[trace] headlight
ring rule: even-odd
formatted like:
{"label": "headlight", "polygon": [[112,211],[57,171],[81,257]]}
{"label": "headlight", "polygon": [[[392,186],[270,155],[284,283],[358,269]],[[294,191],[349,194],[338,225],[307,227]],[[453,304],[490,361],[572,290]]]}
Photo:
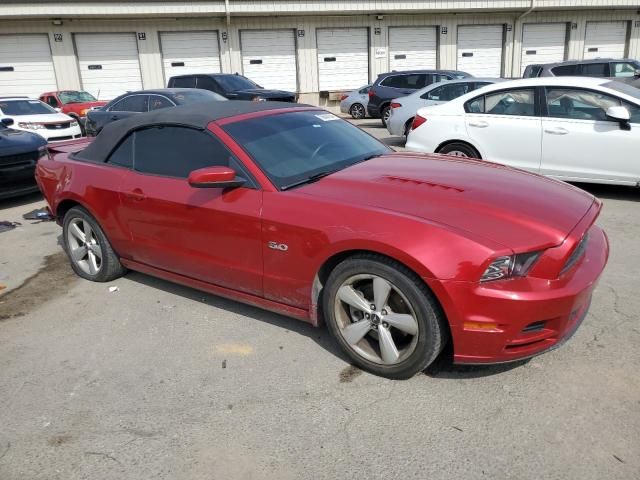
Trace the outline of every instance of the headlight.
{"label": "headlight", "polygon": [[252,101],[258,102],[262,102],[266,101],[266,99],[262,97],[258,96],[252,98]]}
{"label": "headlight", "polygon": [[33,130],[42,129],[46,128],[44,126],[44,125],[36,123],[28,122],[19,122],[18,125],[21,128]]}
{"label": "headlight", "polygon": [[482,282],[525,276],[538,259],[542,252],[531,252],[507,256],[497,257],[484,272],[480,280]]}
{"label": "headlight", "polygon": [[89,108],[85,108],[80,111],[80,116],[84,117],[90,109]]}
{"label": "headlight", "polygon": [[77,121],[74,120],[70,122],[70,126],[73,127],[77,127],[79,125]]}

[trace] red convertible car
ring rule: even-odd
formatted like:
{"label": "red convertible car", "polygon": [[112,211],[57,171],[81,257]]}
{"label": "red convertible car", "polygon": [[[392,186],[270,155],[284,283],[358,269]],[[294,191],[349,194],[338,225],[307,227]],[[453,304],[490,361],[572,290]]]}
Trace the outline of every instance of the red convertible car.
{"label": "red convertible car", "polygon": [[107,125],[96,140],[57,145],[38,162],[36,179],[63,231],[64,245],[76,274],[93,281],[110,281],[132,269],[268,309],[318,325],[322,320],[351,361],[365,370],[391,378],[407,378],[427,367],[450,341],[456,363],[494,363],[526,358],[557,347],[571,336],[586,315],[594,288],[609,256],[606,234],[594,224],[602,204],[586,192],[560,182],[491,163],[453,157],[395,152],[353,125],[315,107],[269,102],[235,102],[205,103],[154,111]]}

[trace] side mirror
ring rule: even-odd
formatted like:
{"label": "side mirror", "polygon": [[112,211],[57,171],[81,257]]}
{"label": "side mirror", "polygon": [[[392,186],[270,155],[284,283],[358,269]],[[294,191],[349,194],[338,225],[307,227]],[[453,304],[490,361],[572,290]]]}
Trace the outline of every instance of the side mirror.
{"label": "side mirror", "polygon": [[640,69],[636,69],[634,72],[634,77],[640,77]]}
{"label": "side mirror", "polygon": [[11,118],[4,118],[0,121],[5,127],[9,127],[13,125],[14,124],[14,120]]}
{"label": "side mirror", "polygon": [[620,106],[610,106],[606,111],[606,117],[611,120],[619,122],[621,129],[626,130],[630,130],[630,114],[626,107]]}
{"label": "side mirror", "polygon": [[215,166],[213,167],[208,167],[196,170],[191,172],[188,177],[188,183],[195,188],[233,188],[241,186],[247,181],[244,178],[237,176],[235,171],[231,168],[222,166]]}

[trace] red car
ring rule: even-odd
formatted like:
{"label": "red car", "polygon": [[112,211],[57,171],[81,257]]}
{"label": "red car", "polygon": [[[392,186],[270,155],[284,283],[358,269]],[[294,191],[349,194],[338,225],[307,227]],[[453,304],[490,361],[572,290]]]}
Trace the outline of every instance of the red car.
{"label": "red car", "polygon": [[406,378],[426,368],[450,341],[456,363],[494,363],[526,358],[554,348],[569,338],[585,317],[594,287],[609,257],[606,234],[594,223],[602,206],[592,195],[564,183],[492,163],[446,156],[394,152],[353,125],[313,106],[235,101],[199,104],[154,111],[109,124],[95,140],[53,146],[51,154],[38,162],[36,179],[63,231],[64,245],[76,273],[92,281],[111,281],[131,269],[272,310],[318,325],[323,320],[350,360],[365,370],[391,378]]}
{"label": "red car", "polygon": [[54,108],[58,109],[63,113],[75,118],[79,123],[84,132],[84,124],[86,120],[86,116],[89,110],[95,107],[100,107],[106,105],[107,101],[99,101],[89,93],[85,91],[76,91],[69,90],[65,91],[45,92],[39,98],[40,100]]}

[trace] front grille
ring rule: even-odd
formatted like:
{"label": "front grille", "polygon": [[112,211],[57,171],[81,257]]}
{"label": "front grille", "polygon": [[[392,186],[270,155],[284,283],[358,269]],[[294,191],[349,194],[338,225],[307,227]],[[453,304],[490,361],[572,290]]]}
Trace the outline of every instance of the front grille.
{"label": "front grille", "polygon": [[538,321],[528,324],[522,331],[522,333],[528,333],[537,332],[543,330],[545,326],[546,322],[544,321]]}
{"label": "front grille", "polygon": [[59,141],[70,140],[74,137],[70,135],[66,135],[68,136],[49,137],[48,140],[49,141]]}
{"label": "front grille", "polygon": [[53,122],[51,123],[45,123],[44,125],[46,129],[50,130],[54,130],[65,129],[70,127],[70,122]]}
{"label": "front grille", "polygon": [[561,272],[561,275],[565,273],[569,270],[578,262],[585,252],[588,241],[589,235],[587,232],[569,257]]}
{"label": "front grille", "polygon": [[24,154],[12,155],[0,158],[0,169],[7,169],[11,168],[33,166],[37,163],[38,157],[38,151],[26,153]]}

